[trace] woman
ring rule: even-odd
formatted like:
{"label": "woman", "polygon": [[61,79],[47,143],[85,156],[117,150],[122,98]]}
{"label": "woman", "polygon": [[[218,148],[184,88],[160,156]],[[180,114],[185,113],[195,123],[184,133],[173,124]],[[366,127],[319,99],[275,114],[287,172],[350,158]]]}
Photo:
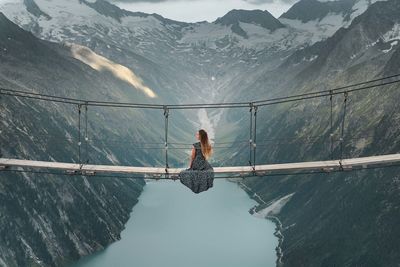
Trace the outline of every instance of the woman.
{"label": "woman", "polygon": [[214,175],[214,171],[212,167],[207,160],[210,158],[213,151],[209,141],[207,132],[201,128],[196,134],[196,139],[201,142],[194,143],[193,146],[189,166],[189,168],[180,172],[179,176],[180,182],[189,188],[196,194],[207,190],[213,186]]}

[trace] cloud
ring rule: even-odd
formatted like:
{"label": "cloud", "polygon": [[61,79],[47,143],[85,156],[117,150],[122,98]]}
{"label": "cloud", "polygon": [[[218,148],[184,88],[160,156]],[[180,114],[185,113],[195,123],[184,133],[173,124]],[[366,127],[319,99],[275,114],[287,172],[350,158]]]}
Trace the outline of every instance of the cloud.
{"label": "cloud", "polygon": [[113,2],[128,3],[142,2],[153,3],[157,3],[169,1],[171,0],[109,0],[109,2]]}
{"label": "cloud", "polygon": [[256,5],[271,4],[275,3],[276,4],[292,4],[299,1],[300,0],[242,0],[248,3]]}
{"label": "cloud", "polygon": [[242,0],[251,4],[257,5],[261,5],[267,3],[273,3],[276,1],[272,0]]}
{"label": "cloud", "polygon": [[87,47],[74,44],[69,44],[73,57],[78,60],[88,65],[94,69],[98,71],[102,71],[106,70],[110,72],[117,78],[121,80],[126,82],[135,88],[141,91],[146,95],[151,98],[157,97],[153,90],[152,90],[144,84],[141,78],[136,75],[128,68],[122,65],[115,63],[108,59],[95,53]]}
{"label": "cloud", "polygon": [[107,0],[113,2],[121,8],[132,11],[140,11],[146,13],[156,13],[170,19],[187,22],[207,21],[211,22],[224,15],[233,9],[241,9],[252,10],[254,9],[267,10],[276,17],[278,17],[289,9],[292,4],[291,2],[295,2],[299,0]]}
{"label": "cloud", "polygon": [[[190,2],[201,1],[199,0],[107,0],[111,2],[128,3],[153,3],[172,2],[178,2],[176,1],[183,2]],[[244,2],[255,5],[271,4],[273,3],[278,4],[280,3],[289,4],[299,1],[297,0],[241,0]]]}
{"label": "cloud", "polygon": [[183,1],[198,1],[196,0],[107,0],[110,2],[128,3],[159,3],[166,2]]}

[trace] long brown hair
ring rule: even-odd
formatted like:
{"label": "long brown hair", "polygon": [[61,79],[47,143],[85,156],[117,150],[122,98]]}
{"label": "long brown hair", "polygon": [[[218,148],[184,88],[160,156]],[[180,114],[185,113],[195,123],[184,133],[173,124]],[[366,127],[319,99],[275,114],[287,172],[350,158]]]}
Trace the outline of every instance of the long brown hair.
{"label": "long brown hair", "polygon": [[201,129],[198,133],[199,133],[201,146],[201,150],[203,155],[206,159],[209,159],[211,157],[213,150],[209,141],[207,132],[205,130]]}

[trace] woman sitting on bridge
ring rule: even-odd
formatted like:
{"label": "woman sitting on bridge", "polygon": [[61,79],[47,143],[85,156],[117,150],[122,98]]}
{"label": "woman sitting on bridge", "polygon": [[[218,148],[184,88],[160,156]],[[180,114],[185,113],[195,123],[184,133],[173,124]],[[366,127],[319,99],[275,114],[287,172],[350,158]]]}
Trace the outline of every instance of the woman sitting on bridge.
{"label": "woman sitting on bridge", "polygon": [[189,168],[180,172],[179,174],[179,178],[182,184],[183,184],[192,190],[196,194],[207,190],[213,186],[214,175],[214,171],[212,167],[207,160],[209,159],[213,151],[211,145],[209,141],[207,132],[201,128],[196,134],[196,139],[201,142],[194,143],[193,146],[189,166]]}

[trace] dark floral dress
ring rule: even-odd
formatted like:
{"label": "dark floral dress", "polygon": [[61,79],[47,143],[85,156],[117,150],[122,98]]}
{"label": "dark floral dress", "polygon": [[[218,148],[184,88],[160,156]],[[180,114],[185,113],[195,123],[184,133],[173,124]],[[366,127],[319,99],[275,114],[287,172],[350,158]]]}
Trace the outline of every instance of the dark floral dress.
{"label": "dark floral dress", "polygon": [[192,145],[195,147],[195,157],[192,162],[191,168],[181,171],[179,174],[179,178],[182,184],[183,184],[192,190],[196,194],[207,190],[213,186],[214,176],[214,172],[213,168],[205,158],[202,153],[200,141]]}

